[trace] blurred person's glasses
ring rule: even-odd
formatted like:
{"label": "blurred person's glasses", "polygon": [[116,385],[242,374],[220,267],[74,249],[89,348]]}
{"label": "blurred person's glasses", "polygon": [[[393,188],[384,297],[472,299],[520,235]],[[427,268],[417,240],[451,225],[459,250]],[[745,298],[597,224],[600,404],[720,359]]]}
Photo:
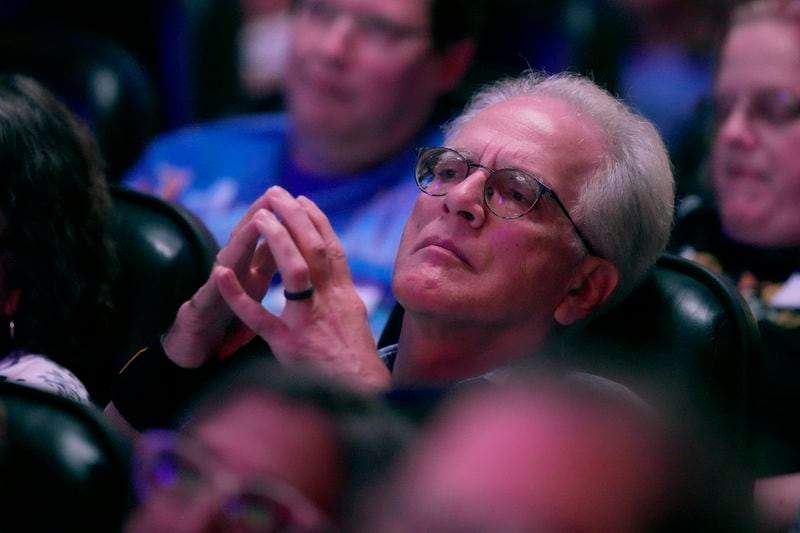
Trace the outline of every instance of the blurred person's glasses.
{"label": "blurred person's glasses", "polygon": [[137,442],[133,462],[133,484],[137,496],[142,503],[155,498],[167,498],[170,503],[184,508],[213,491],[224,498],[222,509],[227,525],[231,530],[250,533],[319,533],[335,531],[327,517],[307,498],[296,489],[280,480],[261,477],[243,478],[227,469],[211,451],[200,443],[176,432],[160,430],[152,430],[143,434]]}
{"label": "blurred person's glasses", "polygon": [[791,92],[783,89],[772,89],[759,91],[748,95],[738,95],[731,93],[721,92],[714,95],[711,100],[714,120],[717,125],[721,124],[727,120],[741,102],[744,100],[745,112],[749,119],[760,123],[774,125],[785,125],[800,118],[800,99]]}
{"label": "blurred person's glasses", "polygon": [[508,220],[520,218],[532,210],[543,196],[551,197],[571,224],[580,240],[591,255],[598,255],[594,248],[584,236],[555,192],[536,177],[515,168],[492,169],[480,164],[472,162],[453,149],[441,147],[427,148],[417,148],[417,161],[415,171],[416,183],[422,192],[431,196],[445,196],[448,191],[468,177],[473,168],[483,168],[488,174],[484,187],[483,199],[488,209],[497,217]]}
{"label": "blurred person's glasses", "polygon": [[296,1],[297,11],[305,16],[311,21],[320,25],[331,26],[342,16],[351,17],[357,34],[370,41],[382,44],[393,44],[410,38],[424,36],[428,34],[426,29],[393,21],[378,15],[345,9],[328,0],[300,0]]}

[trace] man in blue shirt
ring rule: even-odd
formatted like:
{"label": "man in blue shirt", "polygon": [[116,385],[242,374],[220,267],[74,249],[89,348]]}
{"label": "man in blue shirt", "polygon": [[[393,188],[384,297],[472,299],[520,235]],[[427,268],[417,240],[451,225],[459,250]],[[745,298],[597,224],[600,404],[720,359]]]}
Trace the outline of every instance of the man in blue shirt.
{"label": "man in blue shirt", "polygon": [[[403,226],[418,193],[412,175],[416,146],[440,145],[440,133],[429,126],[439,97],[455,89],[471,61],[481,12],[478,3],[459,0],[302,0],[295,3],[293,29],[285,83],[285,97],[288,113],[236,118],[189,128],[157,139],[123,180],[130,186],[179,202],[200,216],[221,244],[225,244],[234,225],[250,204],[272,185],[281,185],[294,194],[308,196],[325,210],[342,241],[361,297],[366,304],[374,332],[379,332],[394,301],[390,289],[391,271]],[[268,308],[282,305],[281,291],[271,291],[280,301],[267,301]]]}

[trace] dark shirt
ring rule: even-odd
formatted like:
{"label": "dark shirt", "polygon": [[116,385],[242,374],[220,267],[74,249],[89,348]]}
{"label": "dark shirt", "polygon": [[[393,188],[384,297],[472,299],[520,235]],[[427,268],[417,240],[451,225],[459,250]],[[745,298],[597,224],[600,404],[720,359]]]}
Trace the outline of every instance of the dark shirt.
{"label": "dark shirt", "polygon": [[781,291],[792,274],[800,272],[800,247],[784,248],[761,248],[736,242],[724,234],[716,208],[709,202],[696,201],[692,208],[679,213],[670,246],[672,251],[701,263],[724,276],[737,287],[758,322],[764,348],[760,365],[757,456],[760,473],[767,475],[800,470],[800,426],[797,422],[797,410],[800,403],[800,305],[775,304],[774,296]]}

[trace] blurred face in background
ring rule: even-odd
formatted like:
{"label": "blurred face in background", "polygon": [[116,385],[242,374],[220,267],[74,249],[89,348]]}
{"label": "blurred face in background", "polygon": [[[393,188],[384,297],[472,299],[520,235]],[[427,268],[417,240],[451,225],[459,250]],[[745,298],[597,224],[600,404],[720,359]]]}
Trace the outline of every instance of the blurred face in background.
{"label": "blurred face in background", "polygon": [[712,148],[712,165],[713,183],[719,206],[724,231],[734,240],[747,244],[767,247],[800,246],[800,103],[800,30],[790,22],[770,19],[741,22],[733,28],[725,41],[715,88],[715,99],[718,127]]}
{"label": "blurred face in background", "polygon": [[434,49],[431,37],[431,0],[300,0],[294,11],[294,26],[286,77],[286,100],[295,125],[301,136],[333,136],[341,142],[362,137],[385,138],[390,146],[395,138],[404,143],[424,125],[439,94],[452,88],[454,79],[442,77],[444,56]]}

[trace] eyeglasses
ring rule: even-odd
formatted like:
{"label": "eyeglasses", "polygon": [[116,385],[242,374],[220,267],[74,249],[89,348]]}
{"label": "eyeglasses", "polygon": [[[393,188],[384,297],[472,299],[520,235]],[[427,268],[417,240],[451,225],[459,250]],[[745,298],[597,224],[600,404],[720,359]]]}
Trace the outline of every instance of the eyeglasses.
{"label": "eyeglasses", "polygon": [[336,21],[340,16],[347,15],[352,17],[357,34],[369,41],[384,45],[396,43],[409,38],[426,35],[427,33],[424,29],[404,24],[373,14],[347,10],[328,0],[301,0],[297,2],[298,10],[315,23],[327,26]]}
{"label": "eyeglasses", "polygon": [[750,95],[738,95],[726,92],[715,94],[712,99],[714,118],[718,125],[727,120],[742,99],[744,99],[746,113],[751,120],[772,125],[783,125],[800,118],[800,99],[791,92],[783,89],[772,89],[756,92]]}
{"label": "eyeglasses", "polygon": [[545,185],[537,178],[521,170],[510,168],[492,169],[480,164],[474,163],[453,149],[442,147],[426,147],[417,149],[417,161],[415,171],[416,183],[422,192],[431,196],[445,196],[451,188],[457,185],[467,178],[473,168],[480,168],[486,170],[488,175],[484,188],[483,198],[486,206],[497,217],[509,220],[522,217],[534,208],[542,196],[551,196],[573,227],[580,240],[591,255],[597,255],[593,247],[579,229],[563,204],[552,189]]}
{"label": "eyeglasses", "polygon": [[277,479],[256,478],[244,479],[227,469],[211,451],[198,442],[176,432],[160,430],[152,430],[143,434],[137,442],[133,463],[133,482],[136,493],[141,502],[156,498],[167,498],[177,506],[186,507],[211,490],[225,497],[222,511],[230,528],[237,531],[257,533],[319,533],[335,531],[330,522],[319,509],[295,488]]}

